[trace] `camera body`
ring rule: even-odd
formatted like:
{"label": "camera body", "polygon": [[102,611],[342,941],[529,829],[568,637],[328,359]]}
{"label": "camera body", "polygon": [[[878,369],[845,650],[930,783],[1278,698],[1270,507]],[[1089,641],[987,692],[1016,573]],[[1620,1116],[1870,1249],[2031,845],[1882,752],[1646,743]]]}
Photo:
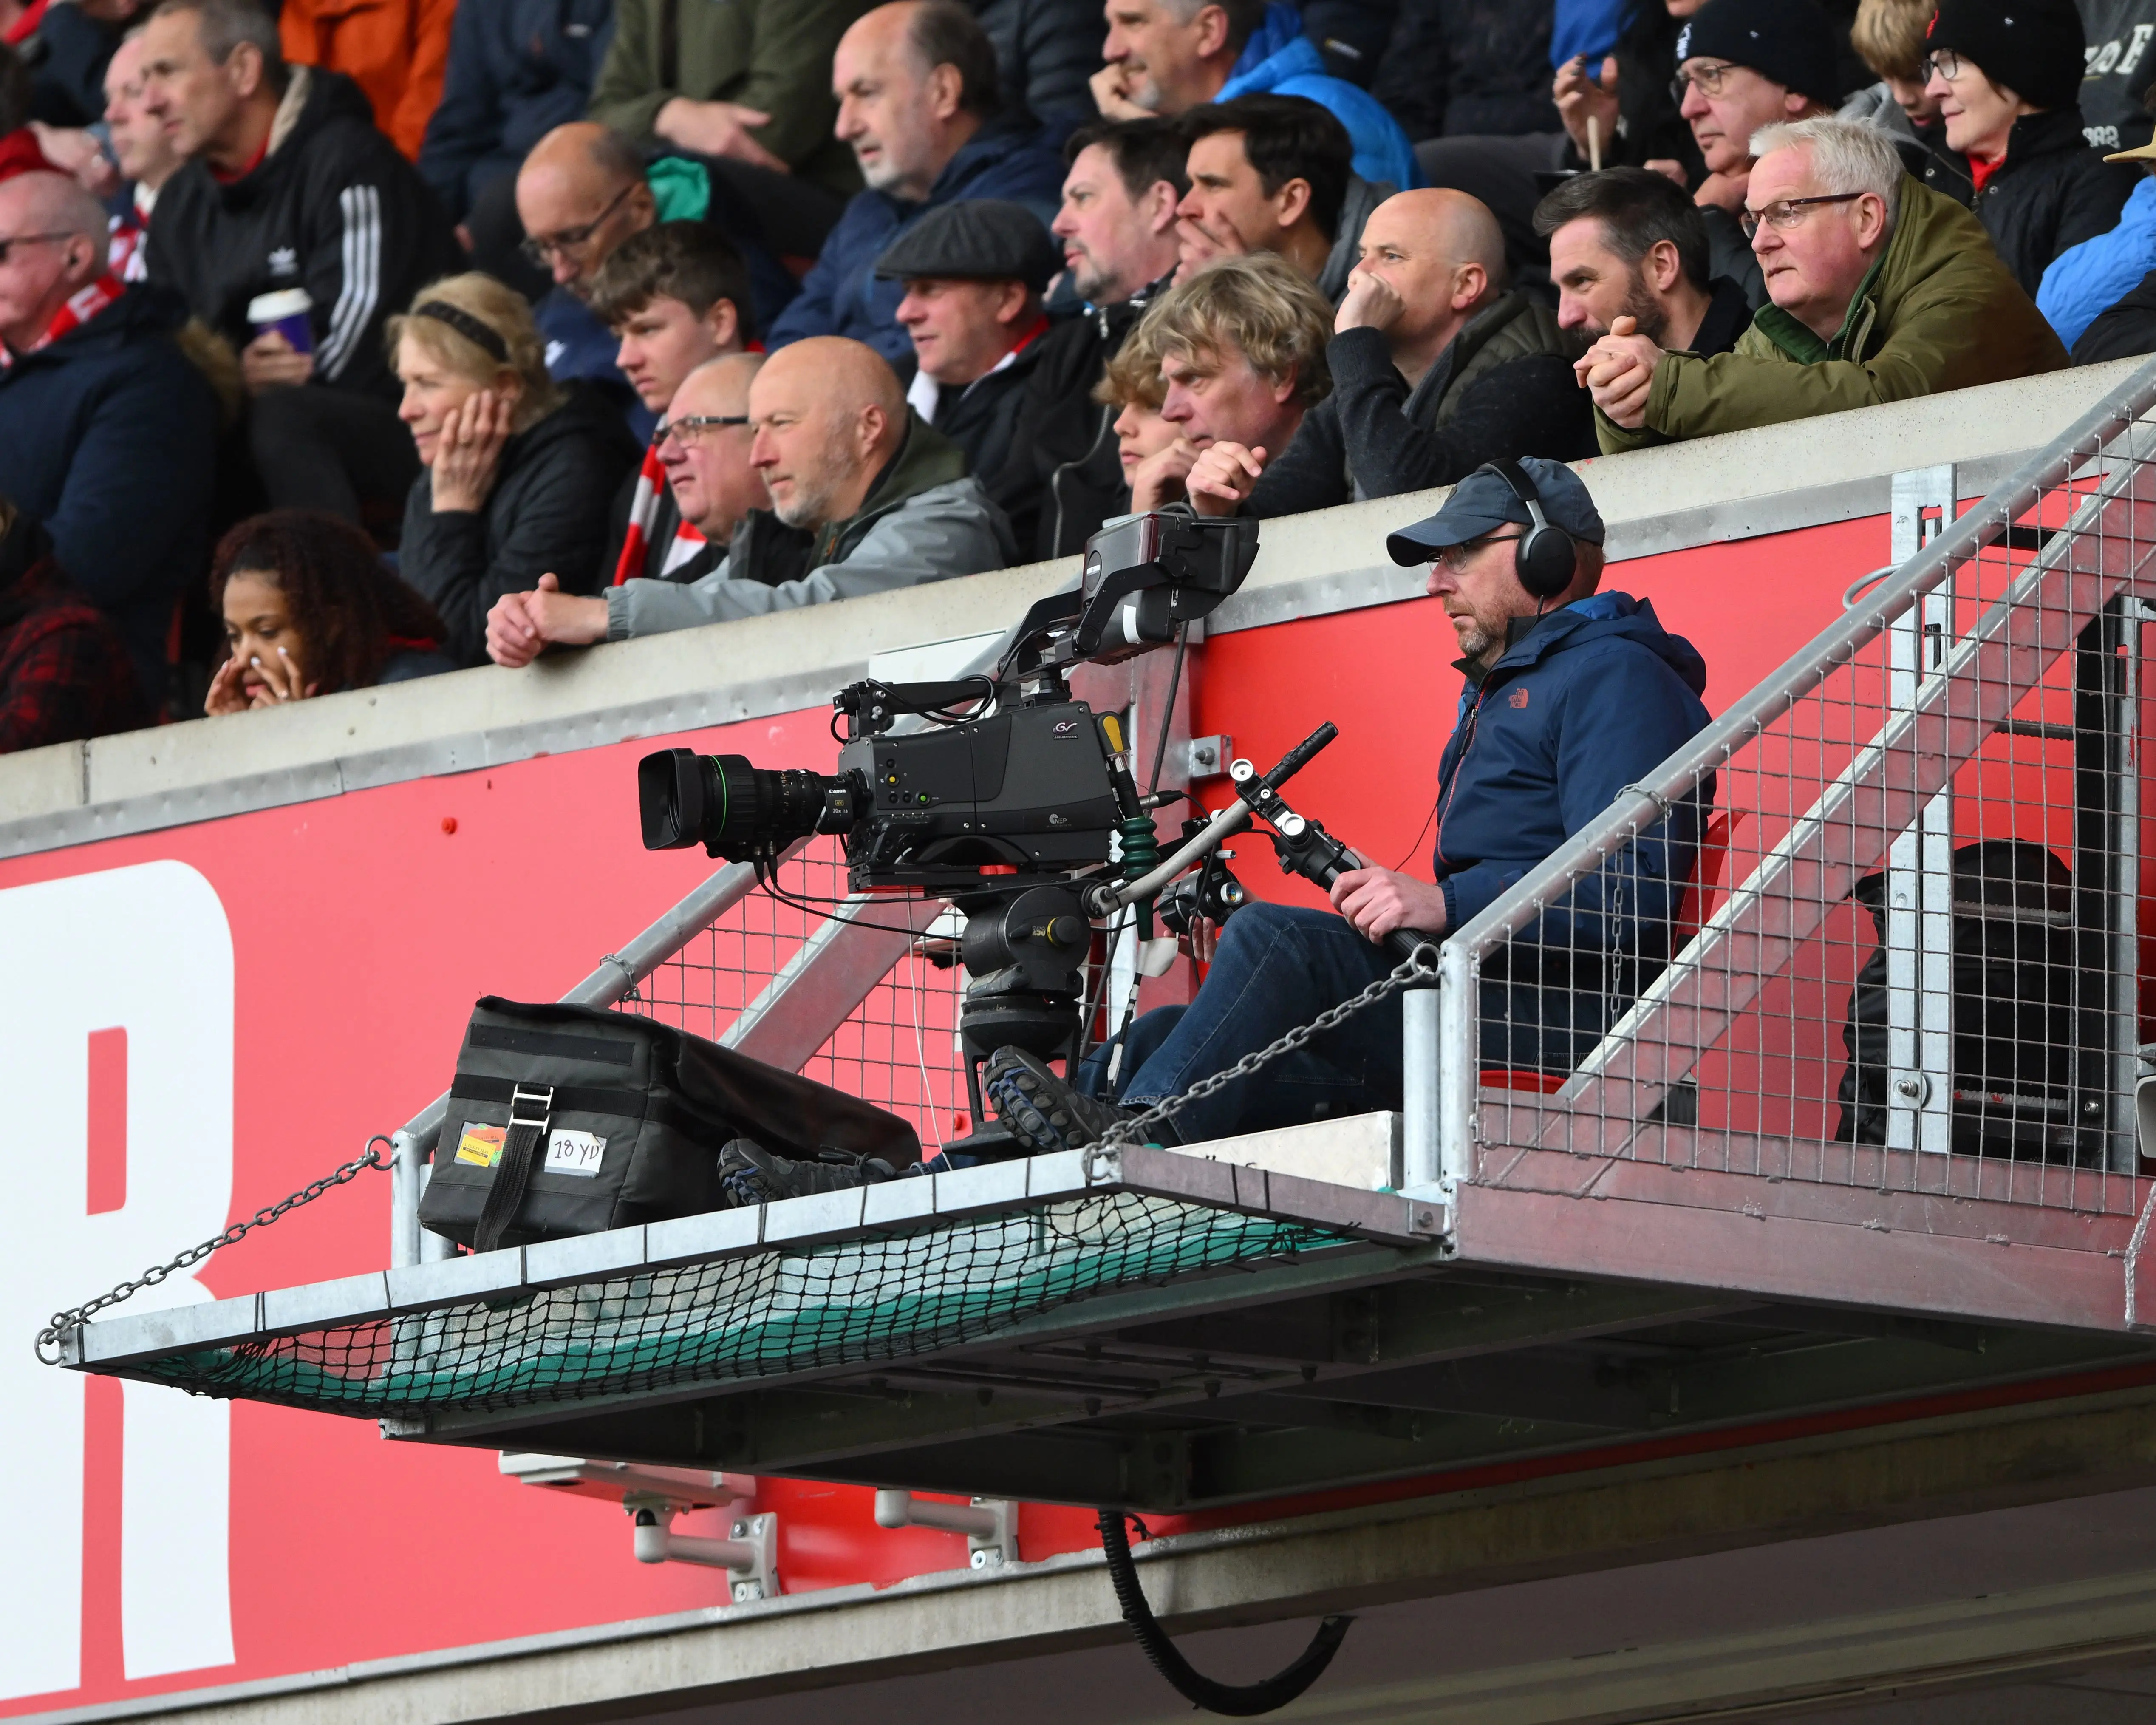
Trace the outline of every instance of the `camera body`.
{"label": "camera body", "polygon": [[[747,758],[672,749],[645,757],[639,768],[644,844],[651,850],[703,844],[712,856],[771,866],[788,845],[814,833],[842,834],[853,891],[912,891],[962,902],[1045,879],[1063,879],[1107,865],[1119,824],[1142,814],[1094,713],[1070,695],[1065,674],[1075,663],[1115,660],[1173,640],[1180,626],[1209,613],[1239,586],[1255,555],[1257,522],[1242,518],[1209,521],[1178,509],[1127,516],[1105,526],[1088,543],[1080,587],[1035,603],[993,676],[919,684],[855,683],[833,699],[847,729],[834,773],[756,768]],[[893,727],[908,716],[927,722],[905,732]]]}

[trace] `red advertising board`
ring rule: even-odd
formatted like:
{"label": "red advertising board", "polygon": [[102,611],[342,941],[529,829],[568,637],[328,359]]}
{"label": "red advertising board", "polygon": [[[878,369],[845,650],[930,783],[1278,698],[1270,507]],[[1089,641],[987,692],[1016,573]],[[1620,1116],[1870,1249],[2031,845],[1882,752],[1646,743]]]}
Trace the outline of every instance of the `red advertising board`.
{"label": "red advertising board", "polygon": [[[0,950],[8,959],[0,1024],[0,1086],[20,1131],[0,1270],[1,1369],[0,1715],[239,1682],[723,1603],[721,1571],[634,1563],[620,1510],[503,1479],[492,1453],[384,1443],[372,1425],[78,1376],[33,1363],[26,1343],[37,1323],[326,1173],[443,1090],[474,998],[554,999],[690,888],[710,866],[699,852],[647,855],[639,845],[633,766],[649,741],[552,756],[0,862]],[[1328,717],[1343,735],[1301,780],[1296,803],[1382,860],[1417,866],[1457,690],[1450,629],[1434,604],[1345,613],[1217,637],[1201,652],[1193,729],[1232,735],[1237,752],[1265,762]],[[1724,707],[1828,622],[1850,578],[1886,560],[1887,523],[1877,518],[1614,566],[1607,584],[1645,597],[1708,657],[1710,707]],[[875,1527],[865,1490],[764,1480],[752,1507],[778,1512],[785,1590],[888,1581],[967,1562],[960,1536]],[[202,1266],[177,1296],[214,1298],[379,1268],[388,1250],[388,1178],[372,1173]],[[829,765],[828,711],[819,709],[670,739],[777,765]],[[1028,1507],[1020,1525],[1026,1558],[1091,1543],[1085,1511]],[[1252,854],[1242,873],[1260,894],[1293,891]],[[714,1511],[680,1523],[681,1532],[713,1531]]]}

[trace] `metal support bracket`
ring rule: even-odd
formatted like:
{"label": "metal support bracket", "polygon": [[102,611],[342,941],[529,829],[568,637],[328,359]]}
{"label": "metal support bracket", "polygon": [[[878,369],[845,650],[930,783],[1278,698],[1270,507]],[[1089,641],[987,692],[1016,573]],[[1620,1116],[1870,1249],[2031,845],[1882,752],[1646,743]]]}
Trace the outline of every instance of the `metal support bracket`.
{"label": "metal support bracket", "polygon": [[682,1562],[723,1569],[731,1574],[733,1602],[740,1604],[778,1596],[776,1515],[769,1512],[746,1517],[732,1522],[731,1538],[713,1538],[673,1534],[670,1525],[680,1507],[659,1497],[631,1493],[623,1502],[634,1523],[634,1553],[639,1563]]}
{"label": "metal support bracket", "polygon": [[[1925,802],[1916,819],[1891,845],[1887,873],[1886,947],[1888,968],[1889,1059],[1887,1142],[1892,1148],[1945,1154],[1953,1147],[1953,809],[1950,792],[1942,789]],[[1900,712],[1915,709],[1918,686],[1938,671],[1953,645],[1955,583],[1951,578],[1928,593],[1889,628],[1890,706]],[[1952,522],[1957,505],[1954,469],[1951,464],[1894,475],[1892,484],[1891,557],[1898,567],[1917,556]]]}
{"label": "metal support bracket", "polygon": [[875,1520],[879,1527],[887,1529],[918,1527],[963,1534],[967,1538],[971,1567],[978,1571],[1019,1562],[1016,1528],[1018,1504],[1010,1500],[975,1497],[968,1506],[918,1498],[903,1489],[880,1489],[875,1492]]}

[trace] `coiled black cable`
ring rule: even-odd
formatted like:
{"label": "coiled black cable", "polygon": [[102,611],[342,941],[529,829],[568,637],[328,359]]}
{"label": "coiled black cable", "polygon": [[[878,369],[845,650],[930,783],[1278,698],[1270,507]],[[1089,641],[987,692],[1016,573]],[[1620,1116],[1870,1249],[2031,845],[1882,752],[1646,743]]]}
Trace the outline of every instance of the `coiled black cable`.
{"label": "coiled black cable", "polygon": [[1322,1620],[1308,1646],[1296,1660],[1273,1676],[1248,1686],[1229,1686],[1203,1676],[1192,1667],[1155,1619],[1139,1584],[1121,1511],[1101,1508],[1096,1521],[1109,1572],[1123,1617],[1152,1665],[1178,1693],[1201,1708],[1230,1717],[1253,1717],[1277,1710],[1301,1697],[1327,1667],[1353,1620],[1347,1615],[1329,1615]]}

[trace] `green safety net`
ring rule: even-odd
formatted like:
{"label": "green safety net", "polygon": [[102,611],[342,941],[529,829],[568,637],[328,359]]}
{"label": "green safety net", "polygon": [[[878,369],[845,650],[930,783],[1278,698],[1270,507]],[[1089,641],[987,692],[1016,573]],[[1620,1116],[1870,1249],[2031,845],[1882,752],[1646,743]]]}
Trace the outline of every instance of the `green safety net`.
{"label": "green safety net", "polygon": [[1121,1288],[1348,1243],[1349,1238],[1317,1227],[1118,1193],[914,1232],[793,1250],[776,1247],[710,1263],[660,1270],[130,1363],[127,1373],[202,1394],[264,1401],[354,1416],[416,1418],[431,1413],[496,1410],[903,1359],[985,1337],[1058,1307]]}

